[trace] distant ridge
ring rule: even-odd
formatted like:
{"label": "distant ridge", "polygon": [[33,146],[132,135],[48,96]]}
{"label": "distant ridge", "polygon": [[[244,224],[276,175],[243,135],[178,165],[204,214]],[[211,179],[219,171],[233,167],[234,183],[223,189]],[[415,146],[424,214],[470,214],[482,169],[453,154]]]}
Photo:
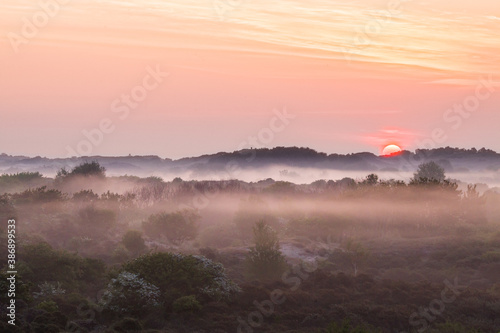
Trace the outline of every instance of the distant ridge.
{"label": "distant ridge", "polygon": [[0,173],[13,173],[25,171],[38,171],[44,174],[53,174],[62,167],[72,167],[84,161],[94,160],[105,166],[109,173],[117,174],[162,172],[169,173],[192,171],[200,174],[227,170],[236,167],[242,169],[260,169],[277,165],[285,167],[310,168],[318,168],[344,170],[379,171],[377,170],[410,171],[415,169],[418,164],[431,160],[438,162],[449,172],[487,171],[498,172],[500,168],[500,154],[492,150],[483,148],[479,149],[466,149],[449,147],[432,149],[418,149],[414,152],[405,151],[393,156],[380,156],[367,152],[362,152],[347,154],[328,154],[304,147],[276,147],[272,148],[247,149],[230,152],[222,152],[174,160],[153,155],[141,156],[88,156],[65,158],[55,158],[15,156],[0,153]]}

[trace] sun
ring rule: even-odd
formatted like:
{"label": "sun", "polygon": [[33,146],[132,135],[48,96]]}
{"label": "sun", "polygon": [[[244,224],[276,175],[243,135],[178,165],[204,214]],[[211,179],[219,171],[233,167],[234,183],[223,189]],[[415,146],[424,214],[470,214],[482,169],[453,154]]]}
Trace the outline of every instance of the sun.
{"label": "sun", "polygon": [[382,154],[383,156],[387,156],[396,154],[401,152],[402,150],[399,146],[394,144],[389,144],[391,145],[388,145],[383,149]]}

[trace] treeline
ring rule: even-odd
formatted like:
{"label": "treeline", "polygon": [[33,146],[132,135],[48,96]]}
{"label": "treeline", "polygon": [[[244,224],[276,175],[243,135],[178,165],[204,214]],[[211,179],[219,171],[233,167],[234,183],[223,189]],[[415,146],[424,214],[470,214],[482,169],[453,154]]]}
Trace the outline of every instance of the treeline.
{"label": "treeline", "polygon": [[[0,195],[0,219],[16,218],[18,234],[18,327],[0,326],[1,332],[129,332],[138,331],[161,332],[318,332],[418,332],[425,328],[428,332],[465,333],[493,332],[499,327],[500,291],[498,276],[500,269],[500,195],[492,190],[481,194],[473,184],[460,190],[456,181],[448,179],[443,168],[432,162],[420,165],[410,181],[382,180],[374,173],[362,179],[322,180],[307,184],[296,184],[268,179],[253,183],[238,181],[183,181],[180,177],[168,182],[156,177],[109,177],[99,163],[90,162],[59,173],[55,179],[47,179],[38,174],[19,174],[3,176],[23,189]],[[460,288],[454,301],[433,312],[423,313],[440,299],[445,280],[453,284],[456,278]],[[3,275],[0,284],[0,302],[5,305],[7,281]],[[0,233],[1,244],[7,244],[6,227]],[[1,246],[0,257],[7,258],[7,248]]]}

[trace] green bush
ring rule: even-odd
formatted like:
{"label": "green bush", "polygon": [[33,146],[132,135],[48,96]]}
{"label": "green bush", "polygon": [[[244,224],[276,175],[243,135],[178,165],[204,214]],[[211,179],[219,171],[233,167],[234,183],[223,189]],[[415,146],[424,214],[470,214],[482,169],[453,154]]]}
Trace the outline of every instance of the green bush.
{"label": "green bush", "polygon": [[43,301],[36,306],[37,309],[43,310],[49,313],[59,311],[58,306],[55,302],[51,300],[46,300],[48,301]]}
{"label": "green bush", "polygon": [[56,304],[58,308],[62,313],[71,314],[75,314],[83,308],[88,309],[91,305],[85,295],[78,293],[67,293],[60,295],[58,295],[52,298]]}
{"label": "green bush", "polygon": [[188,296],[183,296],[174,301],[172,305],[174,313],[175,312],[195,312],[201,310],[202,306],[201,305],[197,300],[195,295],[192,295]]}
{"label": "green bush", "polygon": [[75,167],[69,173],[64,167],[57,172],[56,179],[65,179],[70,178],[76,176],[91,177],[95,177],[104,178],[106,169],[102,166],[96,161],[90,162],[84,162],[79,165]]}
{"label": "green bush", "polygon": [[29,189],[25,191],[20,193],[16,193],[12,195],[12,199],[15,204],[25,204],[46,203],[50,202],[61,201],[65,199],[65,197],[61,191],[54,189],[47,189],[47,186],[43,186],[35,189]]}
{"label": "green bush", "polygon": [[29,188],[34,188],[42,186],[50,183],[50,178],[44,178],[43,175],[38,172],[21,172],[14,174],[4,174],[0,175],[0,194],[5,193],[12,193],[22,191]]}
{"label": "green bush", "polygon": [[125,333],[136,332],[140,332],[144,329],[143,328],[142,324],[137,319],[131,318],[123,318],[123,319],[116,323],[112,326],[112,330],[115,332]]}
{"label": "green bush", "polygon": [[[31,290],[32,284],[30,280],[23,275],[21,271],[18,271],[16,278],[16,300],[22,300],[26,302],[30,302],[32,298],[31,295]],[[6,304],[9,302],[9,298],[7,297],[9,286],[9,282],[7,279],[10,275],[5,271],[0,273],[0,304]]]}
{"label": "green bush", "polygon": [[116,246],[111,255],[111,261],[114,263],[122,263],[130,259],[131,259],[131,254],[129,250],[121,243]]}
{"label": "green bush", "polygon": [[80,192],[74,193],[72,199],[78,201],[94,201],[99,199],[99,195],[95,193],[91,190],[81,190]]}
{"label": "green bush", "polygon": [[67,323],[68,319],[65,315],[57,311],[53,312],[44,312],[36,317],[31,324],[34,333],[40,333],[53,333],[51,332],[57,333],[61,332],[65,327]]}
{"label": "green bush", "polygon": [[23,329],[20,321],[18,320],[16,321],[16,325],[12,325],[7,322],[7,320],[1,320],[0,323],[0,332],[5,333],[25,333],[27,328]]}
{"label": "green bush", "polygon": [[248,263],[251,274],[257,277],[268,278],[279,278],[286,268],[286,262],[280,250],[280,246],[277,234],[270,226],[261,221],[257,223],[254,228],[254,238],[255,246],[251,248],[247,258]]}
{"label": "green bush", "polygon": [[238,286],[229,279],[226,275],[223,266],[208,259],[202,256],[198,256],[167,253],[155,253],[142,256],[122,266],[121,271],[131,272],[137,274],[146,281],[159,287],[162,297],[162,302],[167,306],[171,305],[174,300],[182,296],[195,295],[197,299],[201,301],[216,300],[224,300],[229,298],[239,290]]}
{"label": "green bush", "polygon": [[[47,282],[54,284],[59,281],[62,289],[70,291],[81,290],[86,290],[92,288],[96,288],[102,282],[105,272],[105,266],[103,262],[97,259],[81,258],[80,256],[63,251],[53,249],[48,243],[43,242],[35,244],[27,244],[20,248],[19,257],[20,259],[17,266],[19,274],[36,286],[42,285]],[[36,289],[33,291],[42,291]]]}
{"label": "green bush", "polygon": [[10,196],[6,194],[2,195],[0,195],[0,216],[2,229],[0,233],[5,233],[5,230],[7,230],[6,224],[6,220],[13,218],[15,214],[15,209],[12,201],[11,200]]}
{"label": "green bush", "polygon": [[142,278],[137,274],[125,271],[123,271],[109,283],[106,291],[100,300],[100,304],[106,309],[119,314],[141,315],[154,308],[160,306],[160,291],[158,287]]}

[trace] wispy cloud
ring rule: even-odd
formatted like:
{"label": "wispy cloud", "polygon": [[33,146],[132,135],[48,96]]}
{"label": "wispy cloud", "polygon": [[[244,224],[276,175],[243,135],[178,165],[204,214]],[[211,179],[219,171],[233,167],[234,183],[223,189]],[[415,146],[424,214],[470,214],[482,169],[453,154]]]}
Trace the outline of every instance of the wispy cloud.
{"label": "wispy cloud", "polygon": [[[52,24],[54,28],[39,41],[47,43],[50,38],[62,42],[130,45],[158,48],[185,48],[296,55],[319,59],[344,60],[343,50],[352,48],[355,39],[370,22],[378,22],[383,18],[380,13],[385,7],[373,2],[354,2],[312,0],[305,5],[301,0],[284,0],[279,2],[247,1],[230,13],[227,20],[219,21],[211,1],[179,0],[160,2],[154,0],[132,1],[131,0],[95,2],[72,2],[65,10],[64,15]],[[406,9],[403,1],[401,14],[386,22],[375,35],[371,36],[369,46],[354,50],[356,62],[396,65],[402,66],[416,75],[424,69],[447,81],[451,76],[460,78],[453,84],[464,83],[474,79],[478,74],[498,72],[498,55],[500,51],[500,19],[496,16],[486,16],[488,23],[483,22],[484,16],[467,15],[428,9],[415,3]],[[17,0],[4,0],[0,6],[0,21],[10,15],[29,14],[33,8],[27,4],[20,5]]]}

